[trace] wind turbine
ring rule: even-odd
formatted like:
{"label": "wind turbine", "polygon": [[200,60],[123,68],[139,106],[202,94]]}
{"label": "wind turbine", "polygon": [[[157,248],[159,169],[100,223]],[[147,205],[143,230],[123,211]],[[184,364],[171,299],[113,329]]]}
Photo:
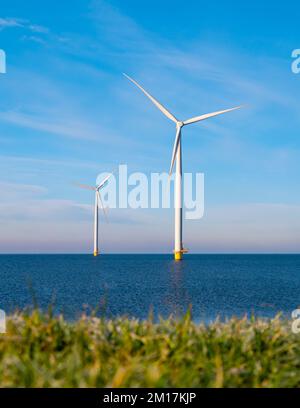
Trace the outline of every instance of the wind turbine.
{"label": "wind turbine", "polygon": [[104,179],[99,185],[95,187],[83,184],[77,184],[77,186],[84,189],[91,190],[95,192],[95,197],[94,218],[94,248],[93,253],[95,257],[99,255],[98,240],[98,230],[99,206],[101,205],[104,215],[107,221],[107,217],[101,196],[100,189],[102,189],[109,179],[113,174],[113,172],[106,177]]}
{"label": "wind turbine", "polygon": [[123,75],[139,88],[153,103],[163,114],[176,124],[176,134],[173,149],[171,163],[169,172],[169,176],[171,176],[176,159],[175,188],[174,198],[175,206],[175,238],[174,257],[176,261],[182,259],[183,253],[188,251],[183,247],[182,238],[182,155],[181,136],[182,128],[187,125],[201,121],[219,115],[241,108],[241,106],[193,117],[184,121],[180,121],[159,102],[144,89],[133,79],[124,73]]}

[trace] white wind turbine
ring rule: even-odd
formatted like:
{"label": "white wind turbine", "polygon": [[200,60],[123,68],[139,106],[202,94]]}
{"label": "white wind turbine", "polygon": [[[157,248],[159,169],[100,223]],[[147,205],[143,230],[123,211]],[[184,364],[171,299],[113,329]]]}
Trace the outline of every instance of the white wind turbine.
{"label": "white wind turbine", "polygon": [[193,117],[184,121],[180,121],[159,102],[144,89],[133,79],[124,73],[123,75],[127,78],[139,88],[153,103],[161,112],[176,124],[176,134],[173,149],[169,175],[171,176],[173,170],[175,159],[176,161],[175,188],[174,198],[175,206],[175,243],[174,254],[175,260],[181,260],[183,253],[188,251],[183,247],[182,238],[182,158],[181,135],[181,131],[182,127],[200,121],[222,114],[241,108],[241,106]]}
{"label": "white wind turbine", "polygon": [[77,186],[84,189],[91,190],[95,192],[95,197],[94,218],[94,249],[93,253],[95,257],[99,255],[98,240],[98,222],[99,214],[98,214],[100,204],[106,219],[107,221],[107,217],[101,196],[100,189],[102,189],[109,179],[113,174],[113,172],[106,177],[104,179],[99,185],[95,187],[83,184],[77,184]]}

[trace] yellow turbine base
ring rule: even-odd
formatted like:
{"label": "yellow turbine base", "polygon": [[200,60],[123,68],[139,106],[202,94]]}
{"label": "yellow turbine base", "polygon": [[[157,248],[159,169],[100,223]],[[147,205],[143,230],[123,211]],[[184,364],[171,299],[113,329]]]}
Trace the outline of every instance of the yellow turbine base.
{"label": "yellow turbine base", "polygon": [[96,257],[97,255],[98,257],[98,251],[94,251],[93,255]]}
{"label": "yellow turbine base", "polygon": [[182,260],[182,251],[174,251],[174,257],[175,261],[178,261]]}

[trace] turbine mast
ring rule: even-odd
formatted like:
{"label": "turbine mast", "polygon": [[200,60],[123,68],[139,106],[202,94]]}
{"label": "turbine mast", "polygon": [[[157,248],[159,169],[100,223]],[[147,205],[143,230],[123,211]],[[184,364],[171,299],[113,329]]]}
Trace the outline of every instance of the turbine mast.
{"label": "turbine mast", "polygon": [[181,136],[179,133],[179,142],[177,151],[176,156],[176,162],[175,185],[175,190],[174,194],[175,202],[175,240],[174,257],[177,262],[182,259],[183,248],[182,241],[182,161],[181,140]]}
{"label": "turbine mast", "polygon": [[95,200],[94,219],[94,255],[95,257],[98,256],[99,252],[98,251],[98,199],[97,190],[96,188],[95,195]]}

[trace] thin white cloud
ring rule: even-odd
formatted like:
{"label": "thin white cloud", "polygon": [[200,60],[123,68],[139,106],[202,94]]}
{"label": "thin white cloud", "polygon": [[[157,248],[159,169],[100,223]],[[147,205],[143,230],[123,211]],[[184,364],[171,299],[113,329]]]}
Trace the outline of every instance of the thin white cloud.
{"label": "thin white cloud", "polygon": [[74,138],[92,140],[97,140],[99,137],[100,129],[93,128],[90,124],[81,121],[71,120],[67,121],[60,117],[55,120],[53,116],[50,120],[49,116],[45,117],[19,112],[8,111],[0,113],[0,119],[2,120],[18,126],[32,129],[48,133],[64,136],[70,138]]}
{"label": "thin white cloud", "polygon": [[20,38],[24,41],[30,41],[35,42],[39,44],[45,45],[46,43],[46,41],[42,38],[32,35],[25,35]]}
{"label": "thin white cloud", "polygon": [[25,20],[14,18],[0,18],[0,29],[2,29],[10,27],[23,27],[24,21]]}
{"label": "thin white cloud", "polygon": [[7,18],[0,18],[0,30],[2,30],[8,28],[21,28],[26,29],[32,32],[39,33],[47,33],[49,32],[48,28],[47,28],[43,26],[30,23],[28,20],[20,18],[11,18],[5,17]]}
{"label": "thin white cloud", "polygon": [[49,31],[49,29],[43,26],[34,24],[29,24],[28,27],[32,32],[39,33],[48,33]]}

